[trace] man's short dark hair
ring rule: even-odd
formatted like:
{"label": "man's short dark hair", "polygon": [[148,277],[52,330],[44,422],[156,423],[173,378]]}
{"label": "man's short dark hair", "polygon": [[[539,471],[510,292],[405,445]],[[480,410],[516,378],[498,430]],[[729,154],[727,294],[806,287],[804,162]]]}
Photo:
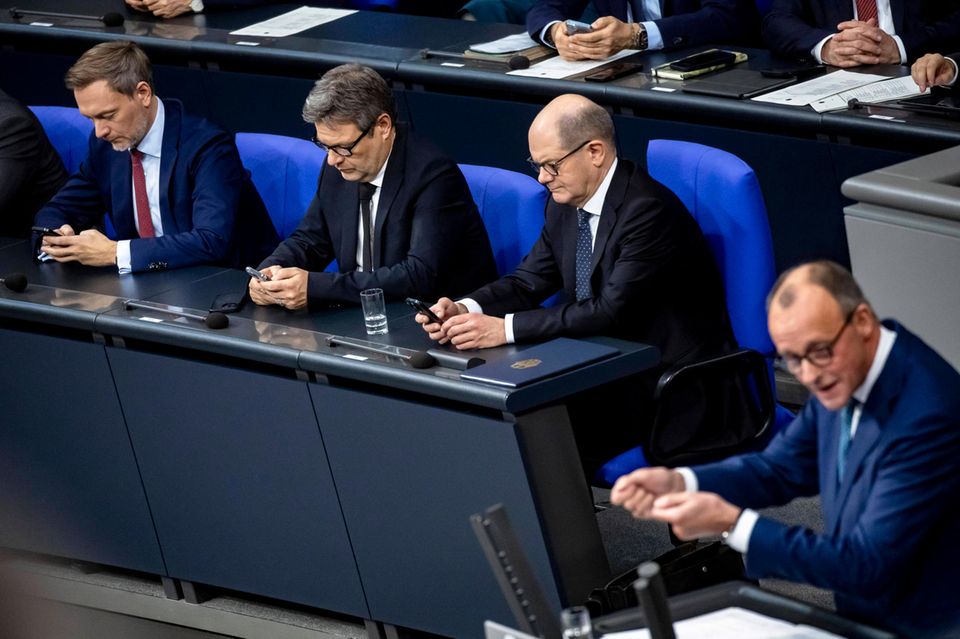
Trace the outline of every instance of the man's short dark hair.
{"label": "man's short dark hair", "polygon": [[135,43],[128,41],[115,41],[98,44],[84,53],[68,71],[65,76],[66,87],[70,90],[82,89],[98,81],[105,80],[111,89],[127,96],[133,96],[139,83],[144,81],[153,89],[152,66],[147,56]]}
{"label": "man's short dark hair", "polygon": [[612,117],[604,108],[591,101],[587,101],[581,106],[561,115],[557,120],[557,128],[561,144],[566,147],[573,148],[587,140],[598,139],[608,143],[610,147],[615,149],[615,135]]}
{"label": "man's short dark hair", "polygon": [[369,128],[381,114],[385,113],[390,116],[392,122],[396,121],[394,100],[392,92],[385,80],[371,68],[355,64],[346,64],[331,69],[317,81],[305,100],[302,112],[303,120],[308,123],[333,124],[343,124],[352,123],[362,130]]}
{"label": "man's short dark hair", "polygon": [[851,273],[844,267],[830,260],[819,260],[797,265],[785,271],[778,277],[767,298],[766,304],[768,312],[774,301],[782,308],[789,308],[794,302],[796,298],[796,293],[791,285],[784,287],[784,283],[791,274],[800,269],[807,269],[807,282],[825,289],[838,304],[843,315],[847,316],[862,304],[870,305],[858,284]]}

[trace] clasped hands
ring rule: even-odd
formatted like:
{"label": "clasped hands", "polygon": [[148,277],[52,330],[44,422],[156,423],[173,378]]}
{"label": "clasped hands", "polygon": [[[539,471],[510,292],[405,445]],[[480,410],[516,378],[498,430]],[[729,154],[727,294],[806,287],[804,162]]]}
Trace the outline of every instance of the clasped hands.
{"label": "clasped hands", "polygon": [[459,350],[489,348],[506,344],[505,319],[468,311],[466,307],[444,296],[430,308],[443,322],[438,324],[419,312],[414,319],[422,325],[430,338],[442,344],[451,343]]}
{"label": "clasped hands", "polygon": [[136,10],[143,12],[147,12],[162,18],[172,18],[191,11],[191,0],[125,0],[126,4]]}
{"label": "clasped hands", "polygon": [[865,22],[854,20],[842,22],[838,26],[838,32],[826,41],[821,50],[821,58],[825,64],[846,68],[862,65],[885,64],[901,64],[900,51],[896,41],[892,36],[879,28],[875,17]]}
{"label": "clasped hands", "polygon": [[58,228],[60,236],[43,236],[40,249],[50,257],[59,262],[67,262],[76,261],[88,266],[104,266],[115,265],[117,260],[117,242],[109,239],[99,231],[94,229],[83,230],[78,236],[71,225],[65,224]]}
{"label": "clasped hands", "polygon": [[640,469],[619,478],[611,489],[610,502],[622,507],[638,519],[651,519],[665,522],[671,525],[676,536],[684,541],[703,537],[717,535],[732,528],[739,518],[741,510],[714,493],[702,492],[684,492],[685,484],[683,477],[676,471],[661,467]]}
{"label": "clasped hands", "polygon": [[551,37],[560,57],[566,60],[582,60],[586,59],[603,60],[631,46],[634,40],[634,27],[612,16],[602,16],[592,23],[593,30],[588,33],[578,33],[567,36],[565,24],[561,21],[551,26]]}

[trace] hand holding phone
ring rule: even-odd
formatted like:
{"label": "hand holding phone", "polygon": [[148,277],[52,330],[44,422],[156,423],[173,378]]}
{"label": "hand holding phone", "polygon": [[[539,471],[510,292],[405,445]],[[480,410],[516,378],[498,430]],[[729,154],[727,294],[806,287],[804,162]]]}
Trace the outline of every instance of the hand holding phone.
{"label": "hand holding phone", "polygon": [[586,23],[570,19],[569,19],[564,22],[567,36],[579,33],[589,33],[593,31],[592,25]]}
{"label": "hand holding phone", "polygon": [[34,232],[39,233],[43,236],[61,236],[62,234],[59,230],[41,226],[32,226],[31,229]]}
{"label": "hand holding phone", "polygon": [[405,303],[418,313],[425,315],[430,321],[432,323],[442,324],[443,322],[430,308],[425,302],[415,298],[407,297]]}
{"label": "hand holding phone", "polygon": [[262,272],[252,267],[249,266],[245,268],[245,272],[252,277],[262,282],[266,281],[270,281],[272,279],[269,275]]}

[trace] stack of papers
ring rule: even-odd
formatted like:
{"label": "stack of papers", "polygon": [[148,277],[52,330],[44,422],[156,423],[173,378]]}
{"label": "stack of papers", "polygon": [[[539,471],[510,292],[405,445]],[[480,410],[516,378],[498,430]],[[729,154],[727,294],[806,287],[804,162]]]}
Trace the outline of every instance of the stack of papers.
{"label": "stack of papers", "polygon": [[900,99],[921,94],[919,88],[910,76],[891,79],[886,76],[839,70],[802,83],[797,84],[753,98],[755,101],[794,106],[810,106],[818,112],[846,109],[849,101],[855,98],[864,103],[877,103],[890,100]]}
{"label": "stack of papers", "polygon": [[348,10],[310,7],[304,6],[265,21],[231,32],[231,35],[266,37],[286,37],[355,13],[357,10]]}
{"label": "stack of papers", "polygon": [[639,52],[635,50],[626,49],[604,60],[567,61],[557,56],[535,64],[526,69],[510,71],[508,75],[556,79],[565,78],[585,72]]}
{"label": "stack of papers", "polygon": [[[732,607],[674,623],[675,633],[678,639],[841,639],[840,636],[810,626],[794,624],[744,609],[736,607]],[[643,629],[605,634],[603,639],[650,639],[650,630]]]}

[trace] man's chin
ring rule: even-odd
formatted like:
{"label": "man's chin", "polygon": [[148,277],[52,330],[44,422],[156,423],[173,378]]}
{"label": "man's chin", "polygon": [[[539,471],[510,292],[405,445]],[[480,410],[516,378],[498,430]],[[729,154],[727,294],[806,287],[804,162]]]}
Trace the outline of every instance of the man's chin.
{"label": "man's chin", "polygon": [[125,152],[129,151],[132,147],[128,142],[113,142],[111,144],[114,151],[120,152]]}

